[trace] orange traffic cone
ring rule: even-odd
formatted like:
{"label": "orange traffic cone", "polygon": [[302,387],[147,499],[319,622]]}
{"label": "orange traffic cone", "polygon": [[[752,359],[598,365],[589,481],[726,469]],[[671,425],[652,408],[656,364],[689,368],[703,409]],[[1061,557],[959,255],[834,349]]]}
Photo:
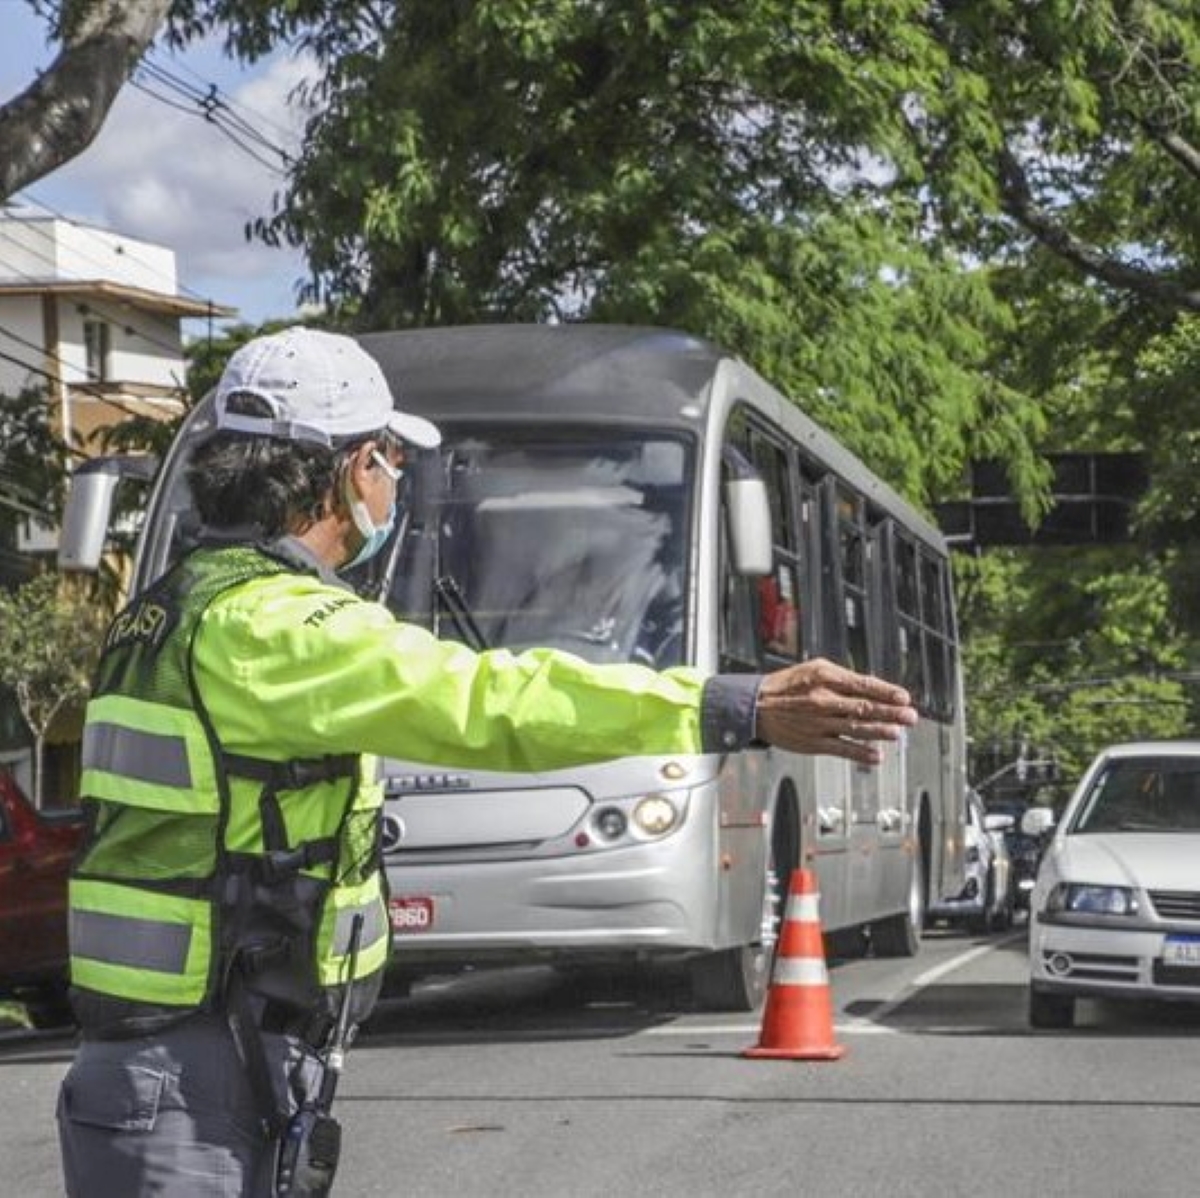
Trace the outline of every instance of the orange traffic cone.
{"label": "orange traffic cone", "polygon": [[786,911],[764,1012],[759,1044],[744,1051],[743,1055],[750,1058],[833,1060],[844,1056],[845,1048],[834,1042],[832,1004],[819,915],[819,897],[815,875],[810,869],[796,869],[791,876]]}

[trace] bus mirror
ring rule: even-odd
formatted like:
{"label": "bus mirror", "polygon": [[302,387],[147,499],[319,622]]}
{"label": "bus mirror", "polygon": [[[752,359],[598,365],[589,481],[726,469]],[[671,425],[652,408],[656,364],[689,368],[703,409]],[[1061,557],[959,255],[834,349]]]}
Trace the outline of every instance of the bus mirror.
{"label": "bus mirror", "polygon": [[151,478],[157,464],[154,458],[123,456],[99,458],[84,462],[70,477],[58,549],[58,565],[61,570],[96,571],[99,567],[109,530],[114,495],[118,484],[125,477]]}
{"label": "bus mirror", "polygon": [[726,483],[726,498],[733,569],[738,575],[763,576],[771,574],[773,567],[773,554],[770,509],[765,483],[758,477],[733,478]]}

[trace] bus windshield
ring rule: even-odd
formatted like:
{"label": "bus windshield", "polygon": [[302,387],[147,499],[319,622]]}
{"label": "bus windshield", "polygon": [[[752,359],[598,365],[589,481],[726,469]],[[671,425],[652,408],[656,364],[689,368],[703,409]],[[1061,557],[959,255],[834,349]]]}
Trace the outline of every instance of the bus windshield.
{"label": "bus windshield", "polygon": [[551,436],[526,429],[460,430],[449,427],[446,434],[430,525],[424,569],[410,537],[390,590],[389,604],[403,618],[434,625],[440,635],[461,637],[433,585],[414,584],[414,579],[442,580],[457,591],[489,648],[549,647],[567,650],[594,662],[637,661],[660,668],[682,662],[690,446],[676,438],[584,430]]}

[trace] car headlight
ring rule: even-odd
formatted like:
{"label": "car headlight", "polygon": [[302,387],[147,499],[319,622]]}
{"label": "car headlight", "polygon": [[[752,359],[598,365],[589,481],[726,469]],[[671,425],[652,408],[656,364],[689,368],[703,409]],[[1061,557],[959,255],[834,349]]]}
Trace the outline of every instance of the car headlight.
{"label": "car headlight", "polygon": [[1139,909],[1134,891],[1126,887],[1078,883],[1058,883],[1051,892],[1046,903],[1046,911],[1050,913],[1065,912],[1125,916],[1135,915]]}

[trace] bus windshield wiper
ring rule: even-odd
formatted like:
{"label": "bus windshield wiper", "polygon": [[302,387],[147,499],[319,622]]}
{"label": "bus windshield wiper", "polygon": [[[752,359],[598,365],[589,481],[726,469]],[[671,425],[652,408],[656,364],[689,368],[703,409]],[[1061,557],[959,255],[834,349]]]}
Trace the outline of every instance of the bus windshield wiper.
{"label": "bus windshield wiper", "polygon": [[490,646],[470,610],[460,587],[452,575],[444,574],[437,577],[434,582],[435,594],[450,617],[461,639],[471,648],[478,652],[486,651]]}

